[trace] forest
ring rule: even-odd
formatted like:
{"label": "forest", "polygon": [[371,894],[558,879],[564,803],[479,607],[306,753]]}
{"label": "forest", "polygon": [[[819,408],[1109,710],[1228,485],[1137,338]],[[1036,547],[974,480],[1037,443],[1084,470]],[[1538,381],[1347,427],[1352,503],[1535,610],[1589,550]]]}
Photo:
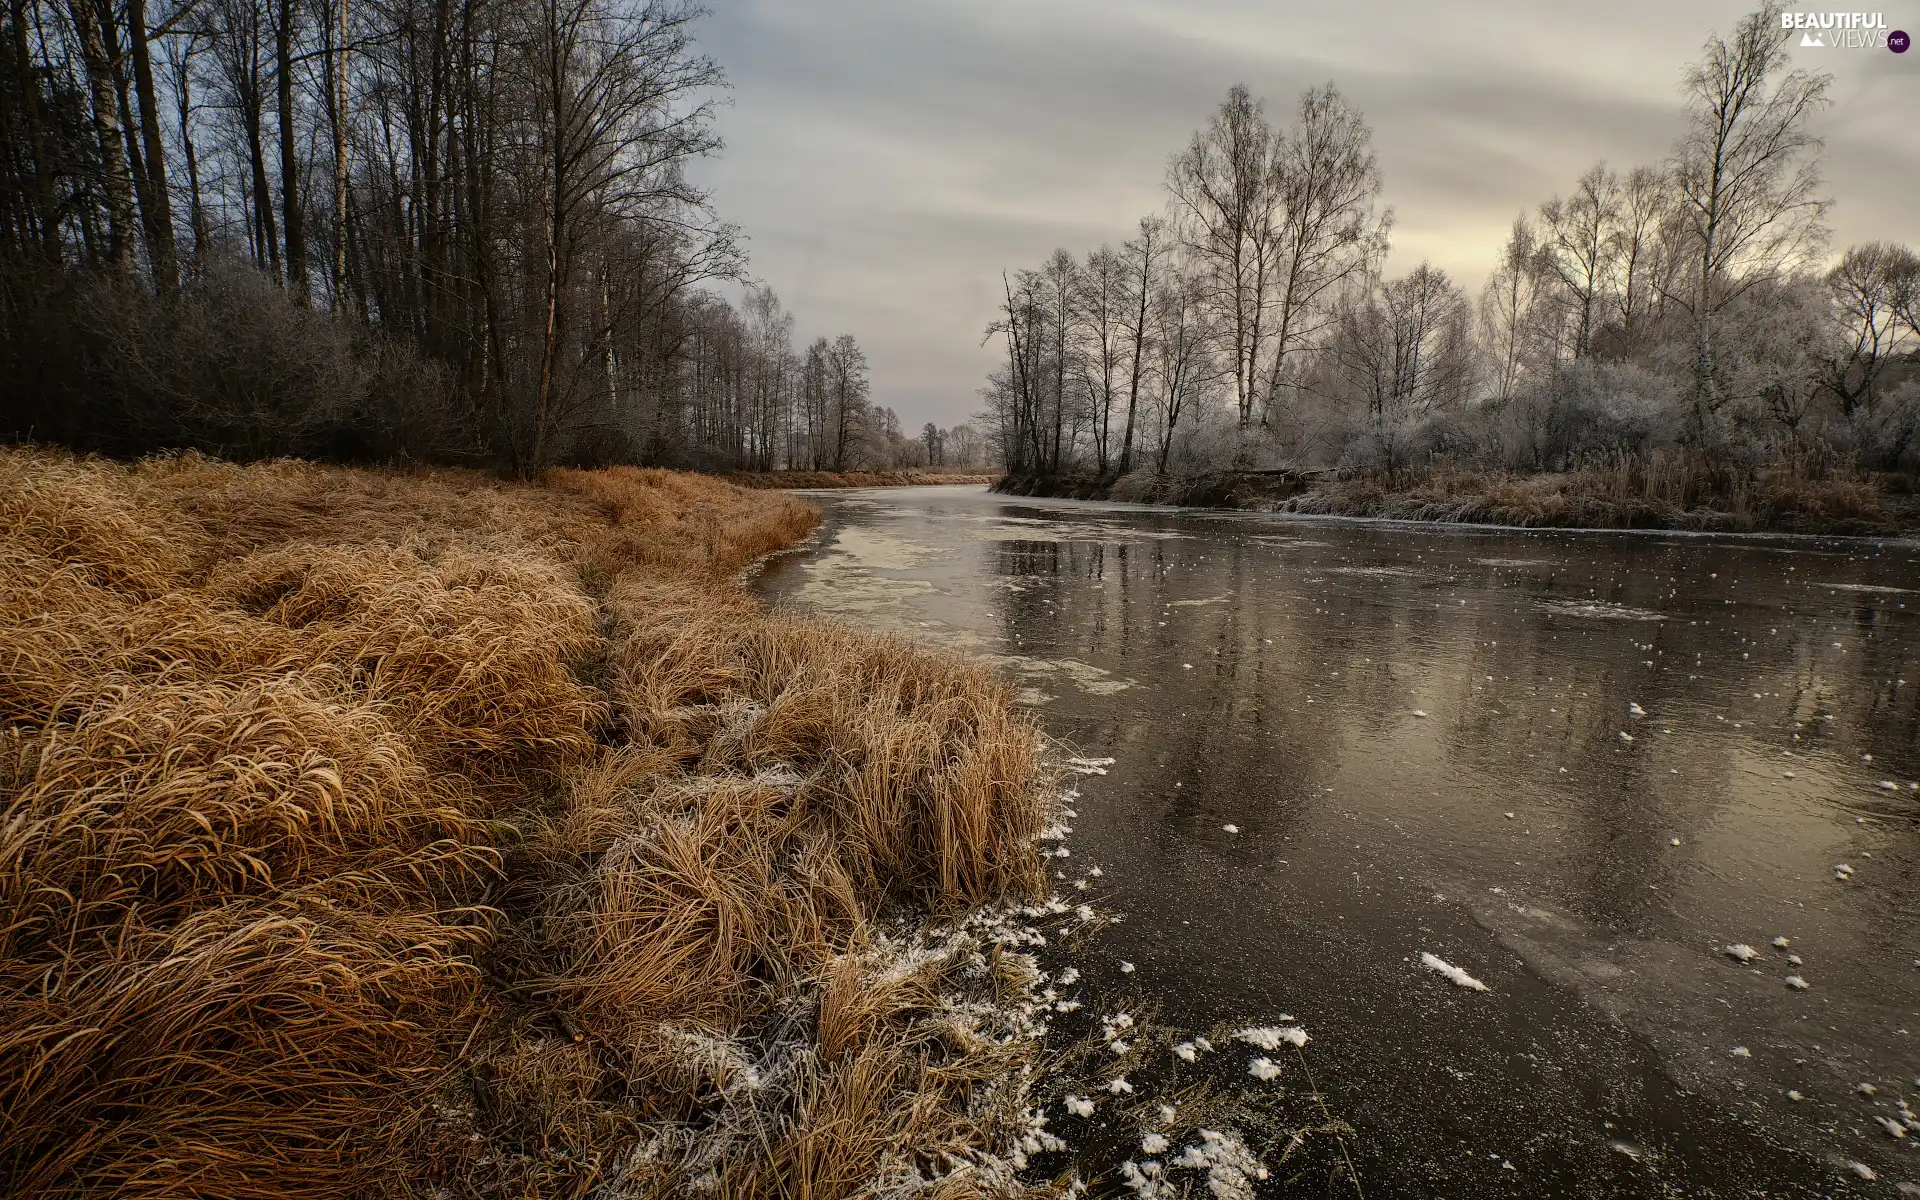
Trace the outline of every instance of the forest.
{"label": "forest", "polygon": [[0,16],[0,417],[5,434],[124,456],[189,448],[244,459],[290,454],[358,461],[461,461],[528,476],[554,464],[634,463],[749,470],[979,465],[985,442],[970,430],[908,429],[872,395],[867,355],[851,333],[795,346],[793,314],[748,270],[746,233],[725,220],[689,168],[722,148],[714,117],[726,80],[695,40],[704,10],[682,0],[8,0]]}
{"label": "forest", "polygon": [[1079,256],[1061,249],[1039,266],[1005,274],[999,315],[987,332],[1004,350],[984,389],[983,422],[1013,474],[1034,477],[1321,467],[1403,481],[1446,467],[1537,475],[1611,465],[1641,477],[1666,470],[1726,482],[1769,472],[1817,481],[1911,472],[1920,462],[1920,257],[1888,241],[1832,248],[1817,126],[1830,101],[1832,76],[1794,67],[1779,5],[1767,5],[1711,41],[1683,75],[1684,129],[1666,160],[1621,168],[1599,161],[1558,194],[1517,215],[1477,297],[1428,261],[1393,276],[1385,268],[1393,224],[1369,124],[1334,83],[1305,91],[1286,119],[1274,119],[1246,86],[1237,86],[1166,167],[1165,210],[1141,219],[1132,237]]}

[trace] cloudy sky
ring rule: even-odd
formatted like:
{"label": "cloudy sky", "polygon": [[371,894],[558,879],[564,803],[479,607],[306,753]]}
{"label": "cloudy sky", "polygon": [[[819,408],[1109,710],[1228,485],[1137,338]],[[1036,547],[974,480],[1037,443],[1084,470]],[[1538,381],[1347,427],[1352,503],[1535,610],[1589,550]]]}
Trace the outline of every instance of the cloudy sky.
{"label": "cloudy sky", "polygon": [[[1596,158],[1623,168],[1662,157],[1680,128],[1678,77],[1712,31],[1728,31],[1748,6],[1735,0],[1636,0],[1574,7],[1517,0],[1448,5],[1382,0],[1367,6],[1319,0],[714,0],[701,40],[734,85],[718,121],[727,149],[699,170],[725,216],[749,234],[752,273],[775,289],[797,317],[799,339],[851,331],[869,352],[876,402],[894,407],[907,427],[966,420],[995,351],[981,345],[1003,268],[1035,265],[1057,246],[1079,252],[1127,237],[1141,215],[1162,210],[1164,164],[1237,80],[1282,118],[1304,88],[1333,79],[1371,124],[1395,224],[1390,272],[1430,259],[1476,291],[1514,215],[1563,190]],[[1832,71],[1834,105],[1822,120],[1836,244],[1882,237],[1920,245],[1920,51],[1795,49],[1799,64]],[[1920,0],[1885,8],[1888,25],[1920,33]]]}

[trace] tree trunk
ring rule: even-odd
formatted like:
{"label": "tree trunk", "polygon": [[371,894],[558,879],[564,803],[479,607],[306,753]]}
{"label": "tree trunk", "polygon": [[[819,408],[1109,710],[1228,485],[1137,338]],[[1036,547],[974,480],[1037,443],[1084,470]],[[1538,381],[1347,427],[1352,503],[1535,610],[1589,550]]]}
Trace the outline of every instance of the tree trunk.
{"label": "tree trunk", "polygon": [[333,309],[344,312],[348,303],[349,169],[349,105],[348,76],[349,0],[334,0],[336,45],[327,58],[334,174],[333,185],[334,245]]}
{"label": "tree trunk", "polygon": [[196,263],[203,261],[208,249],[209,233],[201,190],[196,149],[191,133],[191,109],[190,60],[192,52],[190,47],[179,66],[177,94],[179,123],[184,156],[188,171],[190,214],[190,222],[194,237],[194,255]]}
{"label": "tree trunk", "polygon": [[50,265],[58,266],[62,259],[60,226],[54,190],[53,173],[38,82],[34,78],[33,62],[26,29],[26,9],[24,0],[10,0],[10,18],[18,75],[21,82],[24,114],[33,161],[35,188],[34,200],[43,254]]}
{"label": "tree trunk", "polygon": [[125,275],[134,272],[133,240],[136,218],[112,68],[93,0],[68,0],[88,77],[94,130],[101,154],[109,220],[109,260],[113,269]]}
{"label": "tree trunk", "polygon": [[126,58],[118,43],[118,35],[109,21],[105,26],[114,43],[111,47],[116,103],[124,141],[124,148],[139,216],[142,242],[147,248],[147,259],[151,267],[154,261],[154,244],[157,236],[153,190],[146,168],[139,131],[141,122],[130,100],[130,84],[124,70]]}
{"label": "tree trunk", "polygon": [[1151,288],[1151,243],[1142,246],[1142,272],[1139,281],[1139,300],[1133,334],[1128,404],[1118,475],[1125,476],[1131,467],[1140,378],[1143,356],[1149,295]]}
{"label": "tree trunk", "polygon": [[309,295],[308,262],[293,112],[293,72],[292,51],[294,8],[292,0],[279,0],[275,34],[277,105],[281,185],[281,198],[286,246],[287,283],[296,302],[305,303]]}
{"label": "tree trunk", "polygon": [[149,192],[145,209],[150,261],[156,287],[164,295],[175,294],[179,285],[178,259],[156,89],[154,83],[144,0],[127,0],[128,30]]}
{"label": "tree trunk", "polygon": [[[273,201],[265,163],[264,133],[261,118],[261,93],[259,71],[258,13],[246,32],[245,62],[239,65],[239,77],[236,81],[247,151],[254,211],[253,218],[256,263],[268,265],[276,281],[282,281],[278,232],[273,214]],[[242,31],[235,30],[234,37],[243,36]]]}

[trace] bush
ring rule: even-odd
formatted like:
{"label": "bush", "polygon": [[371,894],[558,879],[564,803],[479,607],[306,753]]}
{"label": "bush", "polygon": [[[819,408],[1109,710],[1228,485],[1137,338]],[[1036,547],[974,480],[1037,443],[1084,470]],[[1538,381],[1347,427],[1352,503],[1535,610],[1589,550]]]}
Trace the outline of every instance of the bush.
{"label": "bush", "polygon": [[197,449],[245,461],[293,454],[367,460],[444,458],[468,449],[461,428],[471,427],[446,370],[390,339],[297,302],[261,272],[242,262],[216,258],[203,266],[171,301],[156,297],[144,283],[107,274],[52,275],[44,268],[13,263],[0,270],[0,368],[12,382],[0,412],[0,436],[54,441],[125,457],[162,449]]}

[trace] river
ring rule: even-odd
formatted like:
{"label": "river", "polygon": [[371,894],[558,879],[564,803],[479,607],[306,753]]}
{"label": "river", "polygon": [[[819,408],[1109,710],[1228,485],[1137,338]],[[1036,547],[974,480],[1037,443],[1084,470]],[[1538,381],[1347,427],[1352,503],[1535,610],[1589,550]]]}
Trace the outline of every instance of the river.
{"label": "river", "polygon": [[[1202,512],[997,497],[975,487],[811,493],[826,521],[806,547],[770,562],[755,585],[773,603],[998,661],[1051,735],[1107,768],[1075,779],[1074,864],[1100,864],[1099,901],[1126,918],[1098,940],[1089,972],[1131,962],[1128,983],[1170,1019],[1199,1027],[1288,1013],[1313,1034],[1304,1053],[1332,1110],[1352,1126],[1351,1159],[1366,1197],[1920,1195],[1920,1123],[1902,1140],[1888,1133],[1920,1092],[1920,545],[1904,542],[1489,529]],[[1461,988],[1421,963],[1425,953],[1472,974],[1489,990]]]}

